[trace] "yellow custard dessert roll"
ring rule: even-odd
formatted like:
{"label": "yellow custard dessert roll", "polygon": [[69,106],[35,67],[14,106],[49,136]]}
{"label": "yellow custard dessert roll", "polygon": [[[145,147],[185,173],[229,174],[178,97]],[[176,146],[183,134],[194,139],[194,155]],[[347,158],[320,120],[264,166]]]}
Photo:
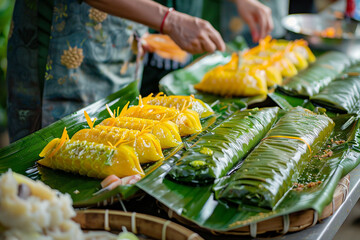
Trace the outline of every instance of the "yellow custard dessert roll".
{"label": "yellow custard dessert roll", "polygon": [[118,142],[118,141],[122,139],[129,142],[129,145],[133,146],[139,158],[140,163],[144,163],[156,161],[163,160],[164,158],[161,148],[160,141],[152,134],[147,131],[132,130],[124,128],[113,127],[109,126],[98,125],[94,128],[90,129],[83,129],[79,131],[73,135],[72,140],[76,140],[92,142],[115,146]]}
{"label": "yellow custard dessert roll", "polygon": [[56,138],[47,144],[43,150],[39,155],[42,159],[38,161],[39,164],[51,168],[79,174],[85,176],[103,179],[113,174],[121,178],[124,177],[139,174],[144,177],[144,173],[141,167],[136,153],[133,147],[124,144],[114,147],[109,146],[92,142],[75,140],[69,140],[65,129],[61,139]]}
{"label": "yellow custard dessert roll", "polygon": [[162,149],[174,147],[179,145],[182,141],[179,132],[179,130],[176,124],[168,120],[163,120],[159,121],[155,120],[139,118],[131,117],[112,117],[106,119],[101,122],[98,126],[102,125],[105,126],[111,126],[130,129],[139,130],[147,129],[148,130],[159,139],[160,143]]}
{"label": "yellow custard dessert roll", "polygon": [[156,120],[168,119],[173,122],[178,126],[179,130],[180,136],[185,136],[197,133],[202,131],[202,126],[200,122],[199,114],[192,110],[188,109],[184,109],[181,111],[174,108],[170,108],[161,106],[151,105],[138,105],[127,108],[128,104],[123,108],[119,116],[142,118]]}
{"label": "yellow custard dessert roll", "polygon": [[198,113],[199,113],[200,117],[203,118],[207,117],[213,114],[214,112],[211,107],[207,104],[200,100],[195,98],[194,95],[186,96],[181,96],[177,95],[167,96],[163,93],[161,92],[154,96],[152,94],[142,99],[143,104],[153,105],[157,105],[167,107],[173,107],[177,109],[178,110],[182,110],[188,103],[189,105],[189,109],[190,109]]}
{"label": "yellow custard dessert roll", "polygon": [[246,97],[259,95],[263,95],[267,94],[267,85],[265,77],[261,72],[257,71],[249,71],[237,69],[237,64],[239,60],[239,56],[237,54],[233,54],[230,62],[225,65],[216,67],[210,71],[205,74],[201,82],[193,86],[200,91],[216,94],[223,96],[242,96]]}

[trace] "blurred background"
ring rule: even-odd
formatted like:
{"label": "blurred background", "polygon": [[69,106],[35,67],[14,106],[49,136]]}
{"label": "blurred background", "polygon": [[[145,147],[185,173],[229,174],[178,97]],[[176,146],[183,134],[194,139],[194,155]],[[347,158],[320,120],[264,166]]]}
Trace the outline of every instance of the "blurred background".
{"label": "blurred background", "polygon": [[12,13],[14,5],[15,0],[1,0],[0,3],[0,148],[5,146],[9,144],[9,141],[7,133],[7,128],[6,105],[6,84],[5,80],[7,64],[6,54],[7,50],[7,45],[8,35],[10,30]]}
{"label": "blurred background", "polygon": [[[212,24],[222,35],[225,41],[229,41],[240,35],[244,37],[250,47],[254,45],[248,28],[241,18],[238,15],[237,11],[230,1],[204,0],[202,13],[202,17],[212,23]],[[6,80],[5,80],[7,64],[6,54],[7,50],[7,42],[9,34],[12,30],[11,25],[11,19],[14,6],[15,0],[0,0],[0,148],[9,145],[9,140],[7,130],[6,103]],[[271,35],[276,38],[283,38],[285,35],[285,31],[281,24],[282,17],[293,13],[313,13],[321,11],[330,4],[336,1],[334,0],[304,0],[300,1],[296,0],[259,0],[263,3],[271,8],[275,27]],[[284,12],[278,9],[287,9],[286,5],[290,11]],[[156,0],[162,4],[163,0]],[[219,14],[223,15],[221,18]]]}

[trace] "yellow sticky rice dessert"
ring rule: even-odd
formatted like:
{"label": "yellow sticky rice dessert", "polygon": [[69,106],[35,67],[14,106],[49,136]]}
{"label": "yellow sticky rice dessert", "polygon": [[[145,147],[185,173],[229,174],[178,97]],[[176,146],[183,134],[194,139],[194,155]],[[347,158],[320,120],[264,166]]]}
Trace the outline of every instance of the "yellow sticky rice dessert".
{"label": "yellow sticky rice dessert", "polygon": [[213,68],[205,74],[201,82],[193,86],[197,90],[214,94],[226,97],[249,97],[257,95],[262,95],[267,93],[267,88],[276,85],[282,85],[283,78],[295,76],[299,71],[308,67],[308,65],[316,60],[314,54],[312,53],[305,40],[290,41],[273,39],[269,36],[259,41],[259,45],[241,53],[233,53],[231,60],[227,64]]}
{"label": "yellow sticky rice dessert", "polygon": [[190,109],[196,112],[200,115],[201,118],[205,118],[215,113],[214,112],[211,107],[202,101],[198,99],[195,98],[194,95],[186,96],[182,96],[176,95],[168,96],[161,92],[154,96],[152,94],[142,99],[143,104],[153,105],[157,105],[172,108],[174,108],[178,110],[182,110],[188,103]]}

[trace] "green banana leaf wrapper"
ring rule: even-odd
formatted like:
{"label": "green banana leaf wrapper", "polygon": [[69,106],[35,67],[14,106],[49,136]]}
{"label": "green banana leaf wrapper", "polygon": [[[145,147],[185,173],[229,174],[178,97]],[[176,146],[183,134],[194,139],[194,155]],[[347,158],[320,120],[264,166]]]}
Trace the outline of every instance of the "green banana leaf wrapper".
{"label": "green banana leaf wrapper", "polygon": [[295,76],[291,78],[285,79],[285,84],[282,86],[278,86],[277,90],[281,91],[291,96],[301,97],[304,98],[308,98],[318,93],[333,80],[342,72],[352,64],[352,60],[343,53],[331,51],[324,54],[317,58],[316,62]]}
{"label": "green banana leaf wrapper", "polygon": [[214,180],[227,174],[230,169],[240,160],[254,147],[258,144],[277,119],[278,107],[273,108],[255,109],[250,110],[238,111],[233,114],[219,125],[206,134],[201,136],[195,144],[185,152],[180,160],[168,173],[167,177],[180,182],[191,184],[203,184],[215,182]]}
{"label": "green banana leaf wrapper", "polygon": [[318,94],[311,97],[310,100],[315,106],[320,106],[330,110],[334,112],[349,113],[355,113],[359,111],[360,91],[360,76],[351,76],[345,75],[339,78],[338,78],[333,81]]}
{"label": "green banana leaf wrapper", "polygon": [[345,69],[344,73],[349,73],[351,75],[358,75],[360,72],[360,60],[355,60],[354,64],[349,67]]}
{"label": "green banana leaf wrapper", "polygon": [[247,205],[269,209],[273,209],[279,201],[293,185],[313,155],[318,152],[325,143],[332,132],[335,124],[328,116],[316,114],[300,107],[297,107],[292,109],[282,117],[255,149],[246,157],[242,165],[229,179],[229,184],[221,191],[217,192],[217,198],[224,199],[233,202],[242,206]]}
{"label": "green banana leaf wrapper", "polygon": [[[244,226],[276,217],[298,212],[303,210],[312,209],[316,211],[320,214],[326,205],[331,203],[333,194],[340,179],[348,173],[360,163],[360,149],[359,145],[360,137],[359,122],[356,115],[350,114],[339,114],[332,118],[335,123],[335,127],[332,134],[328,140],[326,150],[330,144],[333,155],[322,159],[318,159],[314,156],[296,182],[306,185],[311,182],[321,181],[322,183],[314,187],[306,189],[302,191],[291,190],[278,202],[278,206],[274,210],[244,208],[240,209],[237,205],[227,201],[221,201],[216,198],[213,190],[218,181],[224,181],[232,176],[226,176],[218,180],[213,184],[196,186],[192,185],[186,185],[167,178],[166,175],[181,157],[185,149],[182,149],[166,161],[156,170],[136,184],[141,189],[159,201],[160,206],[163,205],[172,210],[168,214],[174,213],[178,214],[183,220],[187,220],[200,227],[212,231],[238,234],[237,229]],[[337,144],[337,140],[345,140],[345,143]],[[242,162],[239,162],[240,167]]]}

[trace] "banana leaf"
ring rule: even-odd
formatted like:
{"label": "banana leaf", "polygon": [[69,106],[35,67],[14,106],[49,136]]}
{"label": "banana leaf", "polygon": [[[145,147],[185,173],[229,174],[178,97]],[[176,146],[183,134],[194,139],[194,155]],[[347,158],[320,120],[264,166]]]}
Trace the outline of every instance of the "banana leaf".
{"label": "banana leaf", "polygon": [[308,100],[303,98],[293,97],[295,96],[290,96],[278,91],[274,91],[276,92],[268,93],[268,97],[275,102],[276,105],[285,110],[289,110],[294,107],[300,106],[304,107],[307,104]]}
{"label": "banana leaf", "polygon": [[360,151],[359,144],[360,138],[359,123],[355,115],[339,115],[334,117],[335,127],[330,139],[337,140],[346,140],[346,142],[340,145],[333,144],[329,141],[334,152],[333,156],[319,160],[313,159],[305,169],[312,172],[308,177],[308,171],[299,177],[298,182],[306,183],[312,181],[322,181],[322,184],[310,189],[306,189],[302,191],[290,191],[279,201],[278,206],[275,210],[260,212],[247,209],[238,210],[238,207],[216,199],[213,190],[214,184],[199,186],[184,185],[178,182],[170,180],[165,177],[167,173],[181,157],[185,149],[181,150],[153,172],[136,184],[144,191],[155,198],[162,204],[185,219],[205,229],[218,232],[231,231],[235,232],[237,228],[278,216],[284,215],[307,209],[313,209],[321,214],[324,207],[331,202],[333,194],[339,180],[360,163]]}
{"label": "banana leaf", "polygon": [[[39,160],[39,154],[46,144],[53,139],[61,136],[64,127],[66,127],[69,134],[71,136],[80,129],[87,127],[87,123],[84,116],[84,109],[88,113],[91,118],[97,117],[97,123],[110,116],[109,115],[104,104],[107,104],[112,108],[123,107],[129,101],[135,100],[139,93],[137,89],[137,83],[135,82],[130,84],[125,88],[105,98],[46,127],[38,131],[19,140],[4,148],[0,149],[0,173],[6,172],[10,168],[15,172],[22,174],[36,180],[40,180],[51,187],[57,189],[63,193],[68,192],[71,196],[75,205],[82,205],[93,204],[107,199],[107,195],[92,196],[94,193],[101,189],[100,180],[84,177],[50,169],[43,167],[38,167],[35,161]],[[132,195],[137,191],[134,187],[120,186],[114,191],[126,198]]]}
{"label": "banana leaf", "polygon": [[345,76],[338,78],[332,82],[319,93],[311,97],[310,100],[313,104],[317,106],[321,106],[335,112],[350,113],[355,113],[359,111],[360,91],[360,76]]}
{"label": "banana leaf", "polygon": [[344,54],[339,52],[328,52],[318,57],[315,63],[310,66],[306,69],[302,71],[297,75],[291,78],[285,79],[283,86],[278,86],[277,90],[281,91],[291,96],[301,97],[304,98],[308,98],[318,93],[341,73],[345,68],[349,67],[351,63],[351,59]]}
{"label": "banana leaf", "polygon": [[276,204],[286,193],[297,179],[311,158],[325,143],[333,130],[334,124],[332,120],[324,115],[318,115],[299,107],[292,109],[282,117],[261,142],[247,157],[241,167],[228,180],[227,184],[221,183],[216,188],[222,189],[217,194],[216,198],[227,200],[235,203],[242,207],[247,205],[271,209],[275,208]]}
{"label": "banana leaf", "polygon": [[[65,193],[69,193],[72,197],[74,206],[78,207],[89,206],[106,203],[115,199],[128,199],[145,194],[135,185],[120,186],[110,191],[100,191],[101,188],[99,179],[90,178],[44,167],[35,162],[40,159],[38,155],[47,143],[53,139],[61,136],[64,127],[66,127],[70,137],[76,132],[88,126],[84,116],[84,109],[88,113],[91,118],[97,117],[95,125],[110,116],[105,107],[106,103],[113,110],[120,106],[120,110],[129,100],[132,104],[137,104],[137,98],[139,94],[136,81],[125,88],[105,98],[46,127],[4,148],[0,149],[0,174],[7,171],[10,168],[15,172],[22,174],[35,180],[40,180],[51,187]],[[213,104],[213,109],[217,112],[216,115],[201,119],[201,123],[204,130],[213,125],[218,124],[234,112],[239,109],[237,105],[227,105],[220,103]],[[147,175],[153,171],[163,163],[161,162],[150,164],[141,165]],[[180,149],[184,147],[182,144],[177,147],[163,150],[163,153],[166,159],[175,154]],[[193,135],[182,139],[186,143],[192,144],[191,141],[197,137],[197,135]]]}
{"label": "banana leaf", "polygon": [[255,146],[256,146],[275,122],[279,108],[273,108],[255,109],[235,112],[227,119],[206,134],[201,136],[195,144],[184,153],[180,160],[169,172],[166,176],[174,180],[189,184],[205,184],[214,182],[214,180],[227,174],[229,170]]}
{"label": "banana leaf", "polygon": [[357,59],[350,67],[345,69],[344,73],[349,73],[347,74],[354,76],[355,74],[355,76],[359,75],[360,71],[360,60]]}

